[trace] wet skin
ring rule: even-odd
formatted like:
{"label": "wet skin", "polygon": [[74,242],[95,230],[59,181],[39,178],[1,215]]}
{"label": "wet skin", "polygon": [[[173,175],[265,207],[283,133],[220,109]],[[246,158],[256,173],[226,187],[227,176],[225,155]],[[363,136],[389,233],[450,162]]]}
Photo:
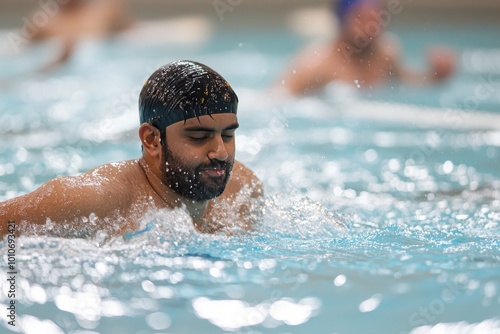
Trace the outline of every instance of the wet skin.
{"label": "wet skin", "polygon": [[[237,126],[237,117],[233,114],[214,114],[175,123],[166,128],[167,143],[171,154],[183,166],[183,170],[172,178],[166,175],[172,172],[165,163],[170,160],[166,155],[159,130],[146,122],[140,127],[139,134],[143,147],[143,156],[139,159],[103,165],[82,175],[70,177],[61,177],[50,181],[31,193],[0,203],[0,236],[7,234],[7,222],[11,220],[19,223],[23,222],[24,230],[45,225],[49,219],[54,227],[61,226],[68,230],[76,230],[84,228],[91,231],[106,230],[109,234],[114,235],[136,230],[140,220],[146,213],[164,208],[184,207],[198,230],[205,232],[215,232],[238,219],[240,227],[251,228],[249,203],[235,200],[243,189],[248,193],[248,200],[261,197],[263,192],[261,183],[251,170],[234,160],[235,146],[234,132]],[[190,172],[202,165],[198,178],[201,184],[213,188],[223,188],[222,195],[208,199],[194,199],[182,195],[167,183],[186,177],[185,170],[192,179]],[[229,176],[227,169],[220,168],[219,163],[229,164],[235,161]],[[39,233],[51,233],[43,229],[38,229]],[[227,186],[223,185],[227,176]]]}

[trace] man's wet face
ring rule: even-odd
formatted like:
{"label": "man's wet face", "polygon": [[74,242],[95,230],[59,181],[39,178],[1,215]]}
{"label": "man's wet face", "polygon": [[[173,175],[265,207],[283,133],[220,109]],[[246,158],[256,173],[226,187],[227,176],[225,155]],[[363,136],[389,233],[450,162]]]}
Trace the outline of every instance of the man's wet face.
{"label": "man's wet face", "polygon": [[235,114],[217,114],[210,116],[202,116],[198,119],[190,119],[185,122],[179,122],[172,125],[167,128],[166,142],[163,148],[164,182],[181,196],[196,201],[203,201],[215,198],[221,195],[224,191],[230,176],[234,161],[234,154],[235,148],[234,133],[238,125]]}
{"label": "man's wet face", "polygon": [[221,195],[225,189],[227,183],[229,179],[233,164],[233,161],[229,162],[214,160],[204,164],[190,164],[172,153],[167,143],[164,145],[163,150],[165,159],[164,164],[166,166],[165,175],[165,183],[180,195],[189,199],[196,201],[203,201],[215,198]]}
{"label": "man's wet face", "polygon": [[362,48],[368,45],[383,32],[383,28],[378,17],[378,11],[380,10],[380,6],[375,2],[362,2],[354,6],[347,15],[344,24],[344,29],[348,37],[358,48]]}

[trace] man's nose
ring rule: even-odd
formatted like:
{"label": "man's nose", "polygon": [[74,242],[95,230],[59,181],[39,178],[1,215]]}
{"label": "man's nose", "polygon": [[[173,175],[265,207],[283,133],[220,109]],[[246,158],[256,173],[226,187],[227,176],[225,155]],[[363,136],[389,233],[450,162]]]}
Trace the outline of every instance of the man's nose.
{"label": "man's nose", "polygon": [[227,160],[229,156],[227,151],[226,146],[220,134],[216,134],[218,135],[214,135],[210,143],[210,150],[208,154],[208,159],[213,160],[226,161]]}

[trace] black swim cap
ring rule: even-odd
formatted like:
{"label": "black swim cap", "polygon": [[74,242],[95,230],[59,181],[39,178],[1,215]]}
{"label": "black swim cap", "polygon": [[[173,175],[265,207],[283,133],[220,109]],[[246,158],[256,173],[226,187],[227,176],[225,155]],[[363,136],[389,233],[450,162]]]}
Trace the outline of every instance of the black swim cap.
{"label": "black swim cap", "polygon": [[196,117],[219,113],[237,113],[238,100],[237,96],[228,83],[222,76],[207,66],[193,61],[176,61],[161,67],[152,74],[143,86],[139,99],[140,124],[149,123],[156,127],[163,133],[166,127],[174,123]]}

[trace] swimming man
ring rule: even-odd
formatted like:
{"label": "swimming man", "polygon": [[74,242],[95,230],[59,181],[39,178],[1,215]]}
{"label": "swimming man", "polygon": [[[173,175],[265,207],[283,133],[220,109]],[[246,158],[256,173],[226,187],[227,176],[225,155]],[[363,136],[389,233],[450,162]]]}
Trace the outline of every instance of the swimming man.
{"label": "swimming man", "polygon": [[381,2],[377,0],[340,0],[334,3],[336,15],[340,24],[339,36],[334,40],[323,43],[315,44],[307,48],[297,56],[281,78],[285,91],[294,95],[309,95],[316,94],[329,83],[334,81],[355,85],[359,88],[370,88],[398,80],[405,83],[419,85],[437,82],[445,79],[453,73],[455,66],[455,58],[451,51],[447,50],[434,48],[429,54],[430,69],[425,72],[413,71],[401,65],[399,48],[395,40],[389,38],[383,33],[383,29],[388,23],[383,20],[400,12],[402,6],[386,10],[381,7]]}
{"label": "swimming man", "polygon": [[35,42],[55,38],[61,41],[61,50],[55,59],[45,66],[42,70],[46,72],[53,70],[69,60],[80,40],[88,38],[96,38],[100,39],[112,36],[122,31],[129,29],[134,25],[133,21],[128,14],[123,0],[90,1],[86,0],[66,0],[57,2],[53,1],[56,7],[55,15],[51,17],[47,24],[36,28],[31,38]]}
{"label": "swimming man", "polygon": [[24,226],[24,230],[34,227],[37,232],[50,234],[46,227],[56,226],[57,235],[64,235],[64,231],[94,231],[103,230],[114,236],[138,229],[140,219],[147,213],[160,209],[184,208],[192,219],[195,229],[204,232],[215,232],[230,224],[237,224],[243,228],[251,228],[251,210],[253,201],[263,195],[263,186],[254,173],[235,159],[235,132],[239,126],[237,115],[238,97],[223,77],[207,66],[191,61],[178,61],[165,65],[154,72],[144,85],[139,98],[140,127],[138,131],[143,153],[141,159],[103,165],[80,176],[60,177],[48,182],[29,194],[0,203],[0,237],[7,233],[8,220]]}

